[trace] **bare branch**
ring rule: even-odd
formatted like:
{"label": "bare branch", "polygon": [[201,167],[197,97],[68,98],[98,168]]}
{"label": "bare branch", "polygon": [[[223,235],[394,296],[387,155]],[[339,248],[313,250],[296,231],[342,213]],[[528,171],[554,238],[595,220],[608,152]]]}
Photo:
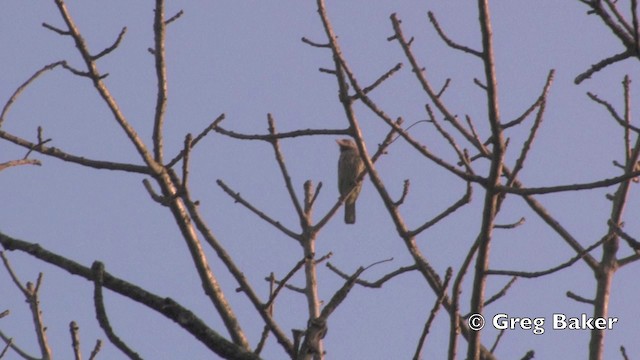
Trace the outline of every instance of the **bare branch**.
{"label": "bare branch", "polygon": [[348,294],[355,284],[360,274],[367,269],[360,266],[353,275],[351,275],[339,290],[335,293],[322,310],[319,318],[323,320],[326,324],[327,319],[346,298]]}
{"label": "bare branch", "polygon": [[471,183],[467,182],[467,188],[465,193],[459,200],[432,219],[426,222],[419,227],[414,230],[410,231],[411,236],[415,236],[427,229],[431,227],[451,214],[470,202],[472,197],[472,188]]}
{"label": "bare branch", "polygon": [[269,308],[273,303],[281,290],[296,272],[301,269],[305,262],[305,259],[301,259],[295,266],[278,282],[278,286],[271,292],[269,300],[264,304],[264,308]]}
{"label": "bare branch", "polygon": [[[433,89],[426,77],[424,69],[420,67],[411,49],[409,44],[406,40],[400,26],[400,22],[395,13],[391,15],[391,19],[394,30],[394,36],[398,41],[411,65],[412,69],[423,89],[427,94],[438,110],[443,114],[445,119],[451,123],[470,143],[474,144],[473,136],[457,121],[456,117],[452,114],[439,96]],[[366,104],[373,110],[373,104]],[[379,114],[382,112],[378,111],[373,111]]]}
{"label": "bare branch", "polygon": [[327,44],[322,44],[312,41],[305,37],[303,37],[302,36],[301,41],[313,47],[324,48],[330,48],[330,44],[326,43]]}
{"label": "bare branch", "polygon": [[153,188],[149,180],[147,179],[143,179],[143,184],[148,193],[154,201],[155,201],[161,205],[166,206],[170,205],[169,204],[169,199],[157,194]]}
{"label": "bare branch", "polygon": [[538,130],[543,120],[544,112],[546,108],[546,98],[554,76],[554,70],[550,70],[544,89],[538,100],[539,106],[535,120],[531,126],[530,133],[523,145],[519,156],[511,172],[509,181],[506,186],[510,186],[515,180],[519,172],[523,169],[525,161]]}
{"label": "bare branch", "polygon": [[535,352],[533,350],[529,350],[520,360],[530,360],[534,358]]}
{"label": "bare branch", "polygon": [[608,6],[609,8],[616,18],[618,24],[622,26],[625,31],[629,34],[633,36],[635,31],[633,29],[629,24],[622,14],[618,11],[617,6],[616,7],[617,0],[612,1],[610,0],[604,0],[604,1]]}
{"label": "bare branch", "polygon": [[599,240],[599,241],[588,247],[566,262],[559,265],[546,270],[534,272],[521,271],[499,270],[487,270],[487,275],[503,275],[520,277],[527,278],[534,278],[544,276],[561,270],[569,267],[587,255],[588,253],[602,244],[607,240],[607,236]]}
{"label": "bare branch", "polygon": [[184,12],[182,9],[173,16],[165,21],[165,26],[166,26],[179,19],[184,13]]}
{"label": "bare branch", "polygon": [[[401,267],[394,271],[385,275],[379,279],[372,282],[359,279],[356,280],[356,283],[364,287],[373,288],[380,288],[388,281],[401,274],[408,272],[418,270],[416,265]],[[337,268],[337,267],[330,263],[327,263],[327,267],[335,273],[344,279],[348,280],[350,276]]]}
{"label": "bare branch", "polygon": [[0,171],[4,170],[11,167],[23,165],[36,165],[40,166],[41,164],[42,163],[38,160],[34,159],[22,159],[18,160],[13,160],[8,162],[0,163]]}
{"label": "bare branch", "polygon": [[590,78],[593,74],[601,70],[607,66],[611,65],[617,62],[619,62],[633,56],[632,52],[628,50],[623,52],[604,59],[597,63],[592,65],[591,68],[580,74],[575,78],[574,83],[579,84],[585,80]]}
{"label": "bare branch", "polygon": [[243,140],[251,140],[272,141],[275,139],[293,138],[303,136],[326,135],[349,135],[350,131],[347,129],[312,129],[296,130],[288,132],[280,132],[276,134],[244,134],[224,129],[215,123],[211,129],[220,134],[233,138]]}
{"label": "bare branch", "polygon": [[403,204],[408,194],[410,185],[410,181],[409,179],[405,179],[404,181],[403,190],[401,197],[395,202],[394,203],[395,206],[398,207]]}
{"label": "bare branch", "polygon": [[167,100],[167,76],[166,61],[165,46],[166,26],[164,10],[164,1],[157,0],[154,12],[154,54],[156,76],[157,80],[156,101],[153,131],[153,149],[155,161],[161,164],[163,163],[164,149],[163,130]]}
{"label": "bare branch", "polygon": [[[170,298],[164,298],[151,293],[137,286],[104,272],[104,278],[103,286],[134,301],[140,303],[172,320],[217,354],[225,358],[244,359],[260,359],[256,355],[229,341],[210,328],[192,312]],[[0,244],[7,250],[17,250],[28,254],[47,263],[51,264],[72,274],[93,281],[94,277],[92,270],[64,257],[46,250],[39,245],[12,238],[0,232]]]}
{"label": "bare branch", "polygon": [[629,129],[639,134],[640,134],[640,128],[631,125],[625,120],[626,118],[622,118],[617,112],[613,106],[608,102],[600,98],[595,94],[587,91],[587,94],[591,100],[605,107],[615,121],[619,124],[626,129]]}
{"label": "bare branch", "polygon": [[524,217],[521,217],[518,221],[510,224],[503,224],[499,225],[499,224],[494,225],[494,229],[512,229],[524,224],[526,220]]}
{"label": "bare branch", "polygon": [[5,342],[6,346],[2,353],[3,354],[7,352],[9,348],[16,352],[20,357],[26,360],[44,360],[41,358],[35,357],[28,354],[14,343],[13,339],[8,337],[1,331],[0,332],[0,338]]}
{"label": "bare branch", "polygon": [[93,60],[97,60],[115,50],[120,44],[123,39],[125,34],[126,34],[127,28],[123,27],[120,33],[117,38],[112,45],[106,48],[102,51],[96,55],[93,56]]}
{"label": "bare branch", "polygon": [[[224,113],[217,117],[214,121],[198,134],[191,142],[189,149],[193,149],[197,143],[205,137],[210,131],[214,130],[225,117]],[[171,168],[184,157],[185,153],[185,149],[182,149],[179,154],[170,161],[167,165],[168,168]]]}
{"label": "bare branch", "polygon": [[188,211],[196,227],[210,246],[214,249],[218,257],[224,264],[229,271],[240,286],[239,290],[246,294],[252,304],[276,338],[278,342],[289,355],[293,357],[294,351],[293,345],[271,316],[247,280],[244,274],[235,263],[229,254],[213,234],[202,218],[198,208],[191,199],[189,190],[186,187],[183,196]]}
{"label": "bare branch", "polygon": [[544,187],[530,187],[526,188],[520,187],[507,187],[503,185],[498,185],[497,190],[503,192],[525,196],[555,193],[560,192],[575,191],[600,188],[616,185],[634,178],[640,176],[640,170],[614,177],[587,183],[582,183]]}
{"label": "bare branch", "polygon": [[6,344],[5,346],[0,353],[0,359],[2,359],[7,352],[11,347],[11,346],[13,343],[12,339],[9,339]]}
{"label": "bare branch", "polygon": [[[304,215],[303,207],[301,205],[294,188],[287,168],[285,162],[284,157],[280,148],[279,142],[277,138],[275,138],[270,142],[274,150],[275,156],[285,183],[286,188],[288,192],[292,203],[300,219],[307,219]],[[271,114],[268,114],[269,133],[272,135],[276,135],[275,122]]]}
{"label": "bare branch", "polygon": [[27,87],[32,83],[39,77],[46,72],[52,70],[58,66],[60,66],[66,62],[62,61],[56,61],[58,62],[51,63],[44,66],[32,75],[23,83],[17,88],[9,99],[5,104],[0,115],[0,127],[2,126],[5,119],[10,109],[13,104]]}
{"label": "bare branch", "polygon": [[[63,0],[55,0],[56,5],[68,29],[69,35],[73,38],[75,45],[79,52],[88,70],[86,74],[92,81],[95,88],[110,110],[114,118],[122,128],[141,157],[153,173],[161,173],[160,166],[153,158],[143,141],[121,111],[115,100],[102,80],[104,76],[100,74],[86,42],[79,31],[67,9]],[[64,64],[62,65],[73,72],[75,70]]]}
{"label": "bare branch", "polygon": [[451,79],[449,78],[447,78],[441,89],[437,94],[437,97],[440,98],[444,93],[450,84],[451,83]]}
{"label": "bare branch", "polygon": [[417,360],[421,359],[421,354],[424,343],[429,332],[436,315],[442,304],[444,297],[446,293],[446,289],[452,276],[453,269],[449,267],[446,272],[443,284],[443,290],[441,294],[439,294],[431,310],[428,318],[424,326],[422,333],[418,342],[418,345],[414,355],[413,360]]}
{"label": "bare branch", "polygon": [[75,321],[71,321],[69,325],[72,341],[72,347],[74,355],[75,360],[81,360],[82,356],[80,348],[79,329],[78,325]]}
{"label": "bare branch", "polygon": [[[555,72],[553,68],[549,73],[545,84],[543,88],[542,92],[536,101],[521,115],[517,118],[507,123],[501,125],[503,129],[506,129],[518,125],[524,121],[535,109],[539,107],[544,103],[546,103],[546,99],[550,88],[554,78]],[[539,115],[542,111],[540,109],[538,113]]]}
{"label": "bare branch", "polygon": [[588,299],[578,295],[570,291],[567,291],[566,294],[567,297],[572,299],[578,302],[589,304],[594,306],[595,302],[593,299]]}
{"label": "bare branch", "polygon": [[193,141],[192,136],[190,133],[185,136],[183,152],[184,153],[182,171],[182,186],[184,188],[180,191],[184,191],[188,187],[189,173],[189,160],[190,150],[193,146],[192,141]]}
{"label": "bare branch", "polygon": [[109,340],[120,350],[131,359],[138,360],[143,359],[114,333],[109,321],[104,304],[102,289],[104,278],[104,266],[101,262],[95,261],[92,266],[94,289],[94,302],[97,320]]}
{"label": "bare branch", "polygon": [[608,225],[612,227],[617,235],[619,235],[622,239],[626,241],[627,243],[634,251],[639,252],[640,250],[640,242],[631,236],[627,233],[623,231],[619,225],[615,224],[610,220],[609,219],[608,224]]}
{"label": "bare branch", "polygon": [[459,162],[465,166],[466,170],[470,175],[474,175],[474,172],[467,158],[464,153],[460,148],[454,138],[440,125],[431,108],[428,104],[425,107],[427,112],[429,116],[429,121],[435,126],[437,130],[447,141],[454,150],[459,158]]}
{"label": "bare branch", "polygon": [[618,260],[617,261],[618,267],[622,267],[629,264],[634,262],[640,260],[640,253],[636,252],[635,254],[622,258],[621,258]]}
{"label": "bare branch", "polygon": [[493,344],[490,349],[490,352],[493,353],[496,349],[500,341],[506,330],[504,329],[502,329],[498,334]]}
{"label": "bare branch", "polygon": [[487,86],[480,80],[476,78],[473,79],[474,84],[475,84],[483,90],[485,91],[487,90]]}
{"label": "bare branch", "polygon": [[52,31],[64,36],[70,36],[72,32],[68,31],[62,30],[47,23],[44,23],[43,21],[42,26]]}
{"label": "bare branch", "polygon": [[514,276],[500,291],[485,301],[484,306],[487,306],[492,303],[505,296],[507,292],[513,284],[514,284],[518,277]]}
{"label": "bare branch", "polygon": [[93,349],[89,357],[89,360],[94,360],[97,356],[102,346],[102,341],[98,339],[97,341],[96,339],[96,344],[95,344]]}
{"label": "bare branch", "polygon": [[482,52],[469,48],[469,47],[458,44],[451,40],[444,32],[437,21],[432,11],[428,11],[428,16],[430,21],[441,38],[448,46],[454,49],[462,51],[481,58],[483,56]]}
{"label": "bare branch", "polygon": [[290,237],[296,241],[300,241],[300,235],[294,232],[283,225],[280,222],[273,219],[263,212],[255,207],[247,201],[237,192],[235,192],[222,181],[219,178],[216,182],[223,190],[237,202],[244,206],[252,212]]}
{"label": "bare branch", "polygon": [[32,282],[27,282],[25,287],[18,278],[4,252],[5,251],[0,251],[0,257],[2,260],[7,271],[15,284],[21,291],[25,299],[29,306],[41,354],[43,360],[52,360],[52,353],[48,341],[46,333],[46,327],[44,323],[40,306],[39,293],[40,286],[43,278],[43,274],[39,273],[35,286]]}
{"label": "bare branch", "polygon": [[149,167],[140,165],[97,160],[92,159],[67,153],[55,147],[48,147],[37,144],[18,137],[4,131],[0,130],[0,138],[7,140],[15,144],[42,154],[51,156],[67,162],[75,163],[81,165],[97,169],[115,170],[151,175],[152,171]]}
{"label": "bare branch", "polygon": [[[369,86],[364,88],[363,91],[366,94],[373,90],[377,87],[383,82],[389,78],[402,68],[403,63],[397,63],[395,66],[380,77],[372,84]],[[351,99],[356,100],[360,98],[359,94],[356,93]]]}
{"label": "bare branch", "polygon": [[[62,67],[64,68],[73,74],[81,77],[85,77],[90,79],[92,78],[92,74],[90,72],[84,71],[79,70],[74,67],[70,65],[69,65],[66,61],[62,63]],[[96,78],[101,80],[107,77],[108,73],[104,74],[99,74],[95,75]]]}
{"label": "bare branch", "polygon": [[629,360],[631,359],[627,356],[625,347],[621,345],[620,348],[621,355],[622,355],[624,360]]}

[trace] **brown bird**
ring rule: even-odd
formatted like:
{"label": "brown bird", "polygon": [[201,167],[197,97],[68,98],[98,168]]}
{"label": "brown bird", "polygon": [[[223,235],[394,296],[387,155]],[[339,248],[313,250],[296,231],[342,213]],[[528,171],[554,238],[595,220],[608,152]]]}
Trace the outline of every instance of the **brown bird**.
{"label": "brown bird", "polygon": [[336,141],[340,148],[340,155],[338,165],[338,188],[341,196],[347,196],[345,200],[345,205],[344,220],[346,224],[354,224],[356,217],[356,210],[355,206],[357,198],[361,190],[362,182],[356,183],[357,176],[364,170],[364,165],[360,157],[358,149],[354,141],[350,139],[340,139]]}

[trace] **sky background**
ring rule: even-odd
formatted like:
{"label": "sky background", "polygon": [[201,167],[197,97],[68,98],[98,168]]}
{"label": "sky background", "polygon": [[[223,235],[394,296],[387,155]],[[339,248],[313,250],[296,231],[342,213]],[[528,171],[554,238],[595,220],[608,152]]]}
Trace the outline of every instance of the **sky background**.
{"label": "sky background", "polygon": [[[165,132],[166,158],[171,158],[181,149],[186,132],[196,134],[224,112],[223,127],[245,133],[267,133],[267,112],[272,114],[280,131],[314,128],[342,129],[349,126],[337,98],[336,78],[317,69],[333,67],[329,50],[310,47],[299,40],[304,37],[323,44],[326,40],[314,1],[176,1],[167,3],[167,17],[182,9],[185,15],[168,27],[166,43],[169,96]],[[601,59],[623,50],[620,42],[578,1],[516,0],[491,3],[500,106],[503,123],[517,117],[537,99],[550,69],[557,69],[543,124],[520,178],[529,187],[586,182],[620,174],[611,161],[623,161],[622,131],[603,108],[587,98],[586,91],[593,91],[622,110],[622,78],[631,74],[633,95],[639,93],[636,61],[613,65],[577,87],[572,79]],[[0,173],[0,232],[35,243],[88,266],[95,260],[103,261],[109,272],[161,296],[171,297],[192,310],[220,333],[227,334],[200,285],[184,243],[169,212],[155,203],[143,188],[141,175],[90,169],[34,154],[44,165],[13,168]],[[485,94],[472,80],[483,79],[482,65],[476,58],[448,48],[438,37],[425,14],[431,9],[449,36],[459,43],[480,49],[476,4],[466,1],[350,1],[327,1],[327,9],[345,55],[361,84],[368,85],[400,61],[405,67],[370,95],[393,119],[401,115],[408,125],[427,118],[423,106],[429,101],[418,85],[398,43],[385,40],[393,34],[389,15],[397,13],[407,37],[414,36],[413,49],[435,88],[452,79],[443,98],[455,114],[472,116],[482,138],[488,137]],[[269,272],[281,278],[302,258],[301,247],[228,197],[214,182],[220,179],[260,209],[296,231],[299,226],[270,145],[211,134],[192,152],[191,186],[207,222],[261,296],[267,297]],[[3,130],[34,140],[39,125],[52,146],[88,158],[141,164],[141,160],[87,79],[57,69],[46,74],[26,90],[3,124]],[[420,274],[410,272],[386,283],[382,289],[355,288],[330,319],[325,345],[328,359],[410,359],[435,297]],[[119,49],[98,61],[99,69],[110,76],[104,81],[135,130],[150,144],[156,90],[153,58],[146,49],[153,45],[153,1],[68,2],[69,10],[93,53],[111,45],[124,25],[129,29]],[[564,296],[567,290],[591,299],[596,292],[592,272],[581,262],[547,278],[518,280],[505,298],[485,309],[488,316],[503,312],[513,316],[546,317],[546,333],[537,336],[523,329],[505,333],[495,355],[505,359],[519,358],[532,348],[538,358],[585,359],[589,340],[588,331],[552,331],[550,321],[554,312],[576,317],[593,309]],[[52,2],[4,1],[0,21],[0,102],[4,103],[18,86],[43,65],[64,59],[79,69],[83,65],[72,41],[40,26],[44,22],[62,28],[64,23]],[[382,259],[394,259],[367,270],[362,277],[370,281],[412,262],[374,188],[367,180],[358,201],[357,225],[345,226],[341,210],[318,236],[317,255],[333,252],[330,262],[348,273]],[[72,319],[79,323],[83,354],[87,358],[96,338],[106,339],[94,318],[91,283],[18,253],[7,254],[22,281],[35,281],[38,272],[45,272],[41,295],[42,308],[55,358],[72,357],[68,325]],[[396,141],[376,165],[392,196],[401,196],[403,179],[411,179],[411,190],[401,212],[411,229],[438,214],[464,194],[466,184],[419,155],[402,141]],[[514,230],[496,230],[491,253],[491,269],[543,270],[566,261],[576,254],[528,209],[521,199],[507,198],[497,223],[512,223],[525,216],[526,223]],[[107,310],[116,333],[146,359],[211,359],[211,352],[172,322],[127,299],[105,291]],[[316,204],[315,217],[319,220],[337,200],[336,167],[339,152],[333,135],[286,139],[281,144],[294,185],[301,199],[304,180],[324,183]],[[441,275],[450,266],[457,270],[480,227],[483,191],[475,185],[473,202],[420,236],[417,241],[428,260]],[[606,230],[611,204],[604,196],[612,189],[538,196],[539,201],[586,247],[599,240]],[[640,356],[637,263],[616,272],[609,312],[621,320],[606,336],[605,359],[620,358],[619,345],[624,345],[631,358]],[[11,315],[0,320],[0,328],[26,350],[37,349],[27,306],[5,271],[0,271],[0,310],[11,309]],[[263,328],[253,308],[210,250],[209,260],[254,347]],[[275,316],[284,330],[305,327],[307,302],[299,293],[283,292],[276,303]],[[444,358],[447,349],[449,318],[441,310],[426,341],[424,358]],[[370,153],[382,141],[389,128],[360,104],[355,106]],[[411,134],[443,158],[455,163],[456,156],[431,125],[423,122],[411,128]],[[327,302],[344,281],[324,267],[319,267],[320,297]],[[637,185],[632,187],[624,229],[631,234],[639,234]],[[509,130],[511,141],[506,163],[513,164],[530,129],[526,126]],[[21,158],[26,151],[4,141],[0,143],[0,162]],[[265,359],[283,359],[282,350],[271,337],[263,354]],[[487,294],[497,292],[510,278],[490,277]],[[99,359],[125,358],[110,344],[105,344]],[[472,279],[468,276],[462,296],[463,313],[468,307]],[[487,327],[482,342],[490,347],[497,332]],[[295,286],[304,284],[301,272],[291,281]],[[477,164],[477,172],[486,174],[486,164]],[[632,253],[623,244],[621,255]],[[467,344],[461,340],[461,359]]]}

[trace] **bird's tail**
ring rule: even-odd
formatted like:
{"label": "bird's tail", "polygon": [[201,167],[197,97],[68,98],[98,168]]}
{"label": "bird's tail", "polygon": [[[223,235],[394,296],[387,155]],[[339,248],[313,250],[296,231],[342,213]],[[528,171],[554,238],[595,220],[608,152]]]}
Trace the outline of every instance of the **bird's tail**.
{"label": "bird's tail", "polygon": [[354,224],[356,220],[356,213],[355,202],[345,203],[344,220],[346,224]]}

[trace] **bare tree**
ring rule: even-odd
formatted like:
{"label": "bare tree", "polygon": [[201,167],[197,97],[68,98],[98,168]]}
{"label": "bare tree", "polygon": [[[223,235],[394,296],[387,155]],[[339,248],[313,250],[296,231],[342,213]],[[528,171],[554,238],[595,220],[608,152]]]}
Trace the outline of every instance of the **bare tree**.
{"label": "bare tree", "polygon": [[[323,35],[321,39],[301,38],[311,51],[320,50],[332,65],[318,70],[335,81],[338,102],[346,120],[344,127],[278,131],[275,112],[267,114],[267,133],[247,133],[227,127],[225,113],[213,115],[214,120],[194,134],[186,134],[178,152],[168,152],[166,124],[168,95],[167,34],[185,13],[166,14],[164,0],[156,0],[153,19],[153,46],[147,50],[153,58],[156,82],[151,141],[147,142],[116,100],[105,80],[109,74],[99,71],[98,62],[120,49],[128,30],[124,27],[110,45],[97,52],[93,51],[63,0],[54,0],[64,26],[42,23],[44,28],[73,43],[83,63],[80,69],[64,59],[43,66],[14,91],[0,114],[0,127],[4,125],[21,94],[47,72],[61,70],[90,83],[114,121],[135,149],[138,159],[127,162],[100,160],[51,146],[40,126],[33,141],[0,128],[0,138],[26,150],[24,158],[0,164],[0,170],[18,165],[42,163],[36,156],[56,158],[80,167],[128,173],[139,177],[150,199],[168,211],[184,242],[203,291],[225,329],[217,329],[178,301],[159,295],[107,271],[104,262],[96,261],[89,267],[74,260],[71,254],[60,254],[38,245],[36,240],[24,241],[0,231],[0,242],[6,251],[20,251],[93,283],[95,315],[108,340],[130,359],[142,358],[133,344],[120,337],[111,323],[102,290],[107,289],[170,319],[218,356],[229,359],[259,359],[270,337],[274,339],[283,357],[294,359],[332,358],[324,340],[336,311],[352,292],[364,288],[379,288],[406,272],[418,275],[415,286],[430,289],[432,306],[416,339],[414,359],[420,359],[426,347],[445,348],[448,358],[495,359],[498,344],[505,332],[503,328],[493,343],[483,337],[484,316],[490,324],[487,306],[497,301],[509,301],[508,292],[518,279],[551,277],[579,262],[595,276],[595,294],[590,298],[567,290],[566,297],[593,307],[588,351],[590,359],[603,359],[607,328],[599,320],[608,321],[615,271],[639,259],[640,242],[623,229],[630,189],[640,174],[640,128],[632,124],[631,77],[622,79],[622,111],[605,98],[611,96],[587,92],[590,99],[602,106],[622,131],[622,159],[609,176],[586,182],[529,187],[521,176],[543,125],[556,72],[550,68],[546,79],[540,79],[539,94],[519,116],[508,120],[501,110],[493,27],[489,0],[477,0],[478,21],[473,30],[481,39],[478,49],[454,40],[432,11],[426,17],[443,43],[481,66],[482,76],[467,81],[481,91],[485,109],[476,113],[449,101],[455,86],[450,78],[438,85],[415,49],[416,41],[406,30],[398,13],[390,14],[388,42],[397,46],[401,61],[371,80],[364,80],[348,57],[323,0],[315,1]],[[297,260],[282,277],[265,273],[264,282],[252,283],[237,256],[227,250],[230,240],[215,236],[215,223],[202,214],[200,197],[191,186],[192,171],[191,160],[204,138],[215,136],[219,138],[267,143],[273,152],[274,164],[281,177],[293,221],[282,222],[236,185],[217,178],[219,189],[289,241]],[[324,183],[306,180],[300,195],[283,143],[328,136],[353,138],[365,168],[357,181],[370,183],[382,203],[397,243],[409,256],[412,263],[399,266],[373,281],[362,279],[367,270],[388,260],[364,263],[351,273],[328,261],[333,253],[318,253],[317,244],[349,194],[343,194],[326,209],[317,203],[326,194]],[[429,215],[411,214],[411,221],[404,210],[412,195],[410,178],[401,185],[388,181],[379,161],[400,145],[420,161],[418,167],[432,166],[456,180],[447,191],[460,191],[455,201]],[[492,268],[495,231],[513,231],[527,222],[545,224],[563,247],[571,248],[572,256],[558,264],[535,271]],[[578,238],[539,199],[542,195],[592,191],[605,188],[612,189],[606,232],[586,242]],[[579,0],[623,43],[624,51],[600,61],[575,78],[576,85],[603,71],[608,65],[632,58],[640,58],[636,1],[631,1],[627,17],[614,1]],[[458,249],[462,263],[453,263],[441,274],[433,263],[435,255],[425,251],[424,241],[436,226],[449,226],[445,220],[455,219],[457,224],[471,223],[461,213],[480,192],[478,223],[465,248]],[[374,95],[402,70],[409,71],[422,96],[425,120],[409,122]],[[30,306],[42,360],[53,358],[39,304],[42,279],[23,285],[3,252],[5,268]],[[286,329],[274,307],[285,291],[302,294],[306,308],[304,328]],[[246,298],[252,317],[260,321],[260,337],[253,343],[228,295],[236,291]],[[535,217],[501,224],[507,201],[526,205]],[[417,123],[427,124],[448,149],[442,152],[411,131]],[[441,309],[449,319],[441,331],[448,335],[448,344],[427,343]],[[324,301],[319,273],[326,270],[343,282]],[[1,355],[12,350],[25,359],[33,358],[4,333],[0,334],[6,345]],[[81,359],[78,325],[71,321],[72,346],[76,359]],[[367,129],[384,125],[384,136],[373,137]],[[221,277],[231,276],[236,287],[225,287]],[[95,358],[102,345],[98,340],[90,356]],[[295,277],[303,277],[304,285],[293,285]],[[526,359],[533,358],[535,349],[521,355]],[[468,305],[463,300],[463,290],[470,292]],[[601,251],[600,260],[592,252]],[[267,296],[259,295],[267,287]]]}

